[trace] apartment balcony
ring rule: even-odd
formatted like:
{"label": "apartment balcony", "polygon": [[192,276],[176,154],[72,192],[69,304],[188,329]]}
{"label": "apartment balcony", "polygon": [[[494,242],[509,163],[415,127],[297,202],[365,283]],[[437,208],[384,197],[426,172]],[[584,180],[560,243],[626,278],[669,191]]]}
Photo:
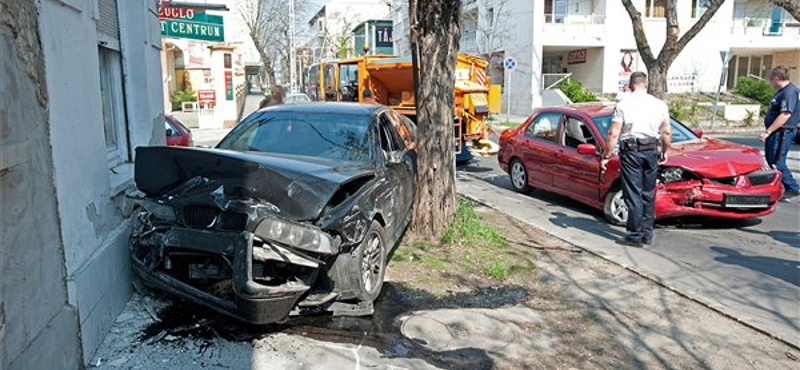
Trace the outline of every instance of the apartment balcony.
{"label": "apartment balcony", "polygon": [[732,22],[731,36],[732,42],[732,47],[757,47],[761,48],[768,47],[797,47],[800,43],[800,23],[794,20],[786,21],[778,21],[768,18],[735,18]]}
{"label": "apartment balcony", "polygon": [[543,29],[544,37],[544,45],[565,45],[588,46],[602,46],[606,30],[605,15],[591,14],[579,15],[551,14],[545,14],[545,21]]}

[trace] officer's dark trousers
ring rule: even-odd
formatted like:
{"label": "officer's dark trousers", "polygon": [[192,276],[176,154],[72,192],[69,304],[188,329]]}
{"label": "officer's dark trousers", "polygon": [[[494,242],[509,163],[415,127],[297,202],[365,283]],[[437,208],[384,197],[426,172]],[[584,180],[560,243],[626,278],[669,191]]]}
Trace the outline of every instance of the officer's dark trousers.
{"label": "officer's dark trousers", "polygon": [[792,130],[781,130],[772,134],[766,139],[765,146],[765,155],[767,163],[771,166],[775,166],[782,174],[782,181],[787,191],[800,191],[800,186],[793,176],[791,171],[786,163],[787,156],[792,142],[796,133]]}
{"label": "officer's dark trousers", "polygon": [[658,153],[656,149],[644,151],[624,151],[620,153],[623,197],[628,209],[627,230],[628,234],[625,239],[637,241],[652,239],[655,214],[654,204],[655,198],[655,189],[658,171]]}

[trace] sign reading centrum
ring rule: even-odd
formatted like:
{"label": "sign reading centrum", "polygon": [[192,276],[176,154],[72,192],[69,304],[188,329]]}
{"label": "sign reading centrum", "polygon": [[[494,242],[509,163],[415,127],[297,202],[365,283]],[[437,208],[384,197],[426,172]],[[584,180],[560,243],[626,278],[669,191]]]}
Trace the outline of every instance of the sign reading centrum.
{"label": "sign reading centrum", "polygon": [[160,8],[161,22],[161,34],[164,36],[209,41],[220,42],[224,42],[224,27],[222,16],[211,15],[202,10],[188,9],[175,10],[171,8]]}

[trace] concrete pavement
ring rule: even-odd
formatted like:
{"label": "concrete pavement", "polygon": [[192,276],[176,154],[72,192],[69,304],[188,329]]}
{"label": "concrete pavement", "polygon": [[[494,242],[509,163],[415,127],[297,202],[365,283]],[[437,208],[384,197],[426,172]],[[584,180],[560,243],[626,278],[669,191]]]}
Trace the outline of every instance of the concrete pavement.
{"label": "concrete pavement", "polygon": [[745,323],[795,345],[800,345],[800,236],[800,203],[783,203],[774,214],[759,220],[742,221],[710,220],[691,220],[690,224],[671,223],[661,224],[657,230],[655,246],[643,249],[621,247],[614,242],[625,234],[623,228],[610,226],[604,219],[601,212],[560,196],[539,191],[524,195],[512,191],[507,175],[500,171],[495,157],[479,159],[473,163],[460,169],[457,186],[459,192],[551,234],[653,279]]}

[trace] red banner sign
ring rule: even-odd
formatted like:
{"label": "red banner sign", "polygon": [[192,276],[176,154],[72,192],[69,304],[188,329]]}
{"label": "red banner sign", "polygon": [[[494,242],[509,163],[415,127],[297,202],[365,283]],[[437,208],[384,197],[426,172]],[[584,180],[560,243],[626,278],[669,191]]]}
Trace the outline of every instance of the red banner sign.
{"label": "red banner sign", "polygon": [[216,100],[216,95],[214,90],[198,90],[197,93],[198,98],[198,102],[203,103],[214,103]]}
{"label": "red banner sign", "polygon": [[587,54],[587,50],[585,49],[581,49],[579,50],[575,50],[571,51],[568,53],[567,60],[568,64],[575,64],[584,63],[586,62]]}

